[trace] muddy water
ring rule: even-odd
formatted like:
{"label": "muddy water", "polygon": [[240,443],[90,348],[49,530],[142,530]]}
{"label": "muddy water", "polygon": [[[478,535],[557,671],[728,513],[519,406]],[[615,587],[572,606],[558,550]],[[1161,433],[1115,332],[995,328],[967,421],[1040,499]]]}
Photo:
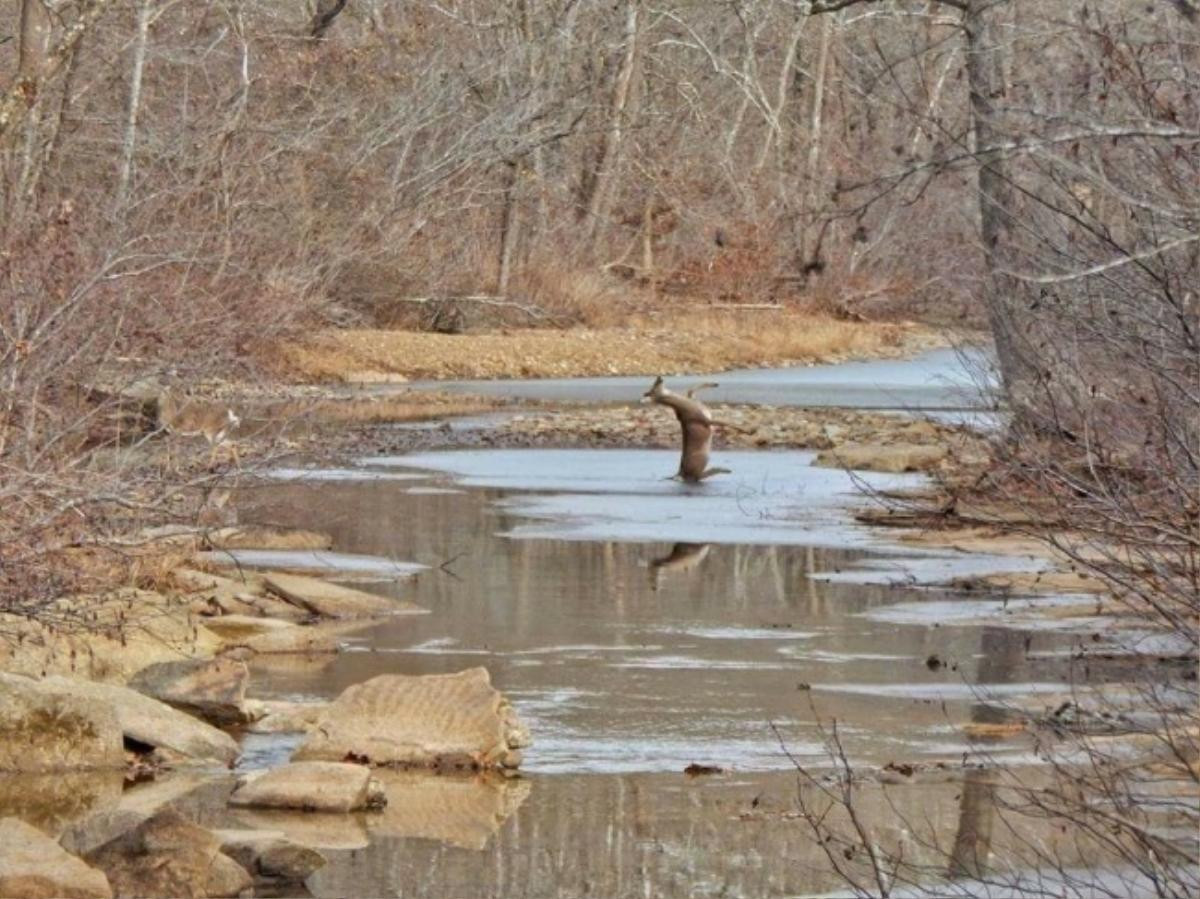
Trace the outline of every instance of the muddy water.
{"label": "muddy water", "polygon": [[[977,747],[963,735],[964,722],[1002,720],[1004,702],[1031,704],[1069,689],[1064,650],[1076,637],[991,625],[940,626],[937,617],[890,620],[879,612],[897,604],[969,602],[943,591],[904,585],[906,561],[958,571],[965,560],[906,555],[853,525],[846,510],[855,486],[846,474],[808,467],[807,454],[725,453],[720,460],[736,473],[694,489],[661,479],[675,463],[671,453],[606,451],[481,451],[363,460],[364,477],[279,481],[255,489],[243,506],[259,522],[316,528],[333,534],[335,551],[428,565],[412,579],[378,582],[371,587],[431,609],[357,634],[339,656],[257,666],[253,683],[260,697],[327,698],[379,672],[438,673],[484,664],[536,738],[517,781],[424,780],[393,785],[390,818],[332,825],[330,863],[309,884],[318,895],[523,896],[795,895],[838,888],[827,859],[794,815],[798,793],[793,763],[829,765],[818,721],[835,718],[848,755],[862,764],[944,762],[951,771]],[[926,822],[945,846],[987,814],[988,788],[965,789],[959,771],[949,783],[894,787],[889,801]],[[273,765],[291,751],[289,739],[250,739],[245,766]],[[863,792],[889,846],[909,838],[885,813],[881,793]],[[720,766],[725,775],[692,779],[682,772],[691,763]],[[1027,748],[999,743],[989,752],[1020,761]],[[422,480],[378,477],[379,472],[419,474]],[[245,824],[288,828],[295,820]],[[879,489],[902,483],[879,478]]]}

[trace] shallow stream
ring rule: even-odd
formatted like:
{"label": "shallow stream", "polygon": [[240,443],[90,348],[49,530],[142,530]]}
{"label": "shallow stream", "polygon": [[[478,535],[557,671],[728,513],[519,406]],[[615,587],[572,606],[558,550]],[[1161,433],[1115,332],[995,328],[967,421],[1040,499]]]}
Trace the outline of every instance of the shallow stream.
{"label": "shallow stream", "polygon": [[[428,608],[354,633],[338,655],[259,657],[252,662],[252,693],[258,698],[325,700],[381,672],[428,674],[484,665],[534,735],[519,776],[466,778],[381,772],[390,796],[386,812],[361,816],[227,810],[228,785],[179,774],[127,790],[116,780],[90,774],[41,783],[0,782],[0,806],[31,817],[31,794],[51,831],[88,806],[151,805],[158,793],[185,796],[189,815],[210,826],[281,830],[329,857],[307,886],[319,896],[522,897],[792,896],[846,889],[798,811],[823,807],[819,787],[802,785],[796,766],[827,773],[836,762],[831,736],[852,762],[880,772],[895,785],[863,784],[855,802],[882,847],[937,867],[951,854],[1000,851],[1012,835],[992,826],[993,792],[981,755],[1034,764],[1029,746],[985,737],[963,726],[1003,723],[1009,706],[1041,709],[1072,689],[1071,649],[1082,635],[1037,626],[1016,600],[933,587],[930,583],[978,571],[1038,569],[1040,560],[914,549],[855,523],[852,510],[876,493],[918,484],[917,476],[852,474],[812,466],[809,452],[716,451],[713,462],[734,472],[691,487],[665,478],[677,468],[675,453],[655,450],[463,450],[346,460],[339,468],[279,470],[239,494],[243,521],[325,531],[334,538],[330,553],[243,555],[240,563],[304,568]],[[945,352],[912,361],[722,375],[726,401],[958,409],[978,407],[950,397],[964,382]],[[539,395],[581,401],[632,401],[645,379],[542,383]],[[285,761],[299,737],[247,735],[241,768],[265,768]],[[489,388],[529,396],[527,382]],[[721,773],[689,776],[690,765],[712,766]]]}
{"label": "shallow stream", "polygon": [[[811,467],[808,452],[724,452],[716,454],[734,473],[696,487],[665,480],[677,461],[672,452],[636,450],[466,450],[361,460],[333,477],[289,477],[255,488],[243,505],[257,522],[315,528],[332,534],[336,551],[428,566],[412,578],[377,581],[368,588],[421,604],[433,614],[402,617],[353,636],[345,653],[300,664],[259,664],[252,681],[261,698],[331,698],[348,686],[387,671],[422,675],[484,665],[535,735],[518,780],[437,780],[392,795],[398,826],[366,820],[362,848],[338,853],[310,884],[318,894],[544,896],[793,895],[840,885],[802,822],[795,819],[798,763],[826,770],[833,764],[826,741],[833,718],[844,750],[856,764],[946,766],[945,782],[892,786],[888,799],[953,843],[964,815],[976,821],[987,790],[965,790],[959,765],[981,749],[1012,762],[1033,761],[1021,743],[981,746],[962,731],[964,723],[1003,721],[1005,703],[1040,705],[1072,689],[1068,649],[1078,636],[1009,627],[993,598],[964,595],[915,583],[924,577],[1039,566],[1031,557],[992,558],[905,549],[852,521],[863,488],[882,490],[914,484],[914,476],[860,475]],[[244,766],[281,762],[293,744],[281,738],[252,738]],[[716,765],[726,773],[694,778],[683,774],[689,764]],[[988,627],[961,613],[978,602],[992,610]],[[863,801],[884,820],[882,792],[867,790]],[[408,800],[413,789],[454,798]],[[907,610],[902,624],[885,613],[898,604]]]}

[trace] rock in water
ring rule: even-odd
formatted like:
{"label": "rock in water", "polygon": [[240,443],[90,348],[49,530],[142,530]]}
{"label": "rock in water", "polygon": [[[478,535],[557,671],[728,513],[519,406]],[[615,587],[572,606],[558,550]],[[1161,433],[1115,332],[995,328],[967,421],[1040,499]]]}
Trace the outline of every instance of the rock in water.
{"label": "rock in water", "polygon": [[326,864],[325,856],[315,850],[291,841],[280,831],[246,830],[218,830],[213,832],[221,840],[221,851],[232,858],[255,878],[256,884],[276,890],[282,886],[302,883],[315,871]]}
{"label": "rock in water", "polygon": [[176,811],[167,809],[148,819],[134,829],[88,854],[86,860],[106,873],[115,895],[137,897],[233,897],[250,894],[254,884],[248,872],[220,850],[221,842],[212,832],[188,822]]}
{"label": "rock in water", "polygon": [[232,765],[241,753],[237,745],[229,735],[195,718],[130,688],[55,676],[41,680],[43,688],[72,694],[89,701],[110,704],[114,709],[124,736],[140,743],[169,750],[191,759]]}
{"label": "rock in water", "polygon": [[9,899],[50,899],[55,896],[67,899],[111,899],[113,894],[105,874],[67,852],[48,836],[17,818],[0,818],[0,895]]}
{"label": "rock in water", "polygon": [[110,704],[75,695],[68,689],[46,689],[41,682],[15,675],[0,674],[0,772],[49,772],[96,768],[122,769],[125,764],[122,733],[115,710]]}
{"label": "rock in water", "polygon": [[386,794],[366,766],[346,763],[313,761],[309,762],[294,762],[256,777],[239,787],[230,798],[230,804],[236,806],[290,809],[325,812],[345,812],[382,808],[386,803]]}
{"label": "rock in water", "polygon": [[185,660],[157,663],[142,670],[129,683],[130,687],[179,709],[219,725],[244,723],[248,718],[245,707],[245,693],[249,676],[247,667],[243,662],[225,659],[208,660]]}
{"label": "rock in water", "polygon": [[264,574],[264,582],[267,589],[290,602],[314,614],[325,617],[338,618],[369,617],[378,615],[420,613],[427,611],[412,603],[378,596],[311,577],[272,572]]}
{"label": "rock in water", "polygon": [[475,668],[454,674],[418,676],[382,675],[347,689],[325,710],[316,727],[293,755],[293,760],[354,760],[376,765],[412,767],[517,768],[521,761],[520,749],[530,744],[529,734],[506,699],[491,686],[487,669]]}

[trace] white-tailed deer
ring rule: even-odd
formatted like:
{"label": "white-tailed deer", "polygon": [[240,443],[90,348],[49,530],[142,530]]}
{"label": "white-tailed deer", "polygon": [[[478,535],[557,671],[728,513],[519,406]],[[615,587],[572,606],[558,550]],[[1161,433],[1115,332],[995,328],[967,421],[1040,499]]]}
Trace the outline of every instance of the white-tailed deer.
{"label": "white-tailed deer", "polygon": [[231,439],[234,431],[240,423],[240,419],[229,406],[201,403],[186,398],[181,401],[172,389],[167,388],[158,397],[158,427],[169,436],[190,438],[203,437],[210,446],[209,463],[214,462],[218,448],[228,441],[234,462],[238,462],[236,446]]}
{"label": "white-tailed deer", "polygon": [[671,407],[681,425],[682,445],[680,467],[675,477],[690,483],[698,483],[716,474],[731,473],[730,469],[708,466],[713,427],[725,427],[736,430],[743,430],[730,425],[715,421],[707,407],[692,395],[699,390],[719,386],[714,383],[703,384],[689,390],[686,396],[675,393],[664,386],[663,378],[659,376],[648,391],[643,395],[642,402],[650,402]]}

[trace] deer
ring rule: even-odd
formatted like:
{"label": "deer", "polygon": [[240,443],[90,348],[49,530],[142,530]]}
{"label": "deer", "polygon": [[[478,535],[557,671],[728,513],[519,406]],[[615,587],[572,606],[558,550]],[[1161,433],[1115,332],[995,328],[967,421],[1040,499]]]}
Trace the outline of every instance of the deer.
{"label": "deer", "polygon": [[699,483],[715,475],[732,473],[731,469],[708,466],[714,427],[723,427],[746,433],[742,428],[714,420],[708,408],[694,396],[698,391],[720,386],[711,382],[699,385],[687,391],[686,396],[676,393],[665,386],[663,379],[660,375],[643,395],[642,402],[663,405],[673,410],[681,426],[682,441],[680,467],[674,478],[689,483]]}
{"label": "deer", "polygon": [[228,440],[235,465],[238,461],[236,446],[230,438],[241,421],[231,407],[196,403],[186,400],[181,402],[171,388],[166,388],[160,394],[158,400],[158,428],[169,436],[190,438],[203,437],[209,445],[209,464],[213,465],[218,448]]}

